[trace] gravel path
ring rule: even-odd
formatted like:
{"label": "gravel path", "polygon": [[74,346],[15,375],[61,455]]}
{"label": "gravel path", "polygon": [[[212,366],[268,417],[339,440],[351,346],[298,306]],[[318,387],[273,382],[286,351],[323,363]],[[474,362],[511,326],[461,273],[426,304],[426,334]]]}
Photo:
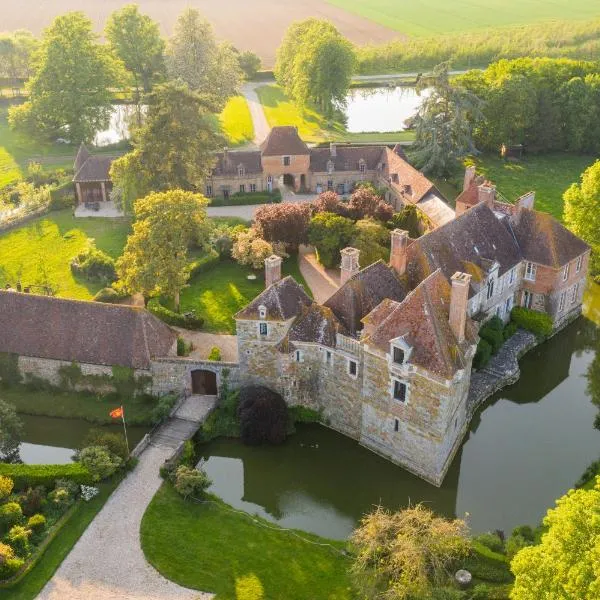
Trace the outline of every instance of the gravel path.
{"label": "gravel path", "polygon": [[150,446],[144,451],[136,468],[121,484],[113,494],[38,596],[39,600],[209,600],[213,595],[186,589],[167,580],[147,563],[140,546],[139,533],[141,520],[146,508],[161,484],[158,467],[172,454],[172,449]]}
{"label": "gravel path", "polygon": [[326,269],[318,262],[313,248],[305,245],[300,245],[299,264],[300,271],[312,293],[314,299],[317,303],[322,304],[336,292],[340,285],[340,270]]}
{"label": "gravel path", "polygon": [[256,88],[266,83],[254,83],[250,82],[243,85],[241,90],[248,104],[250,111],[254,127],[254,143],[259,146],[267,137],[271,129],[267,121],[262,105],[256,92]]}

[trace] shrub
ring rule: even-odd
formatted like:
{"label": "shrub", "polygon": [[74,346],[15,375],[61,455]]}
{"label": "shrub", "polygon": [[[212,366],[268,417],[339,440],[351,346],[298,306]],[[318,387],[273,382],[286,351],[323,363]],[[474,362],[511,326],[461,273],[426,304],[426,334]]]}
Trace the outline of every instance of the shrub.
{"label": "shrub", "polygon": [[172,311],[163,306],[160,302],[159,298],[152,298],[147,305],[147,309],[158,318],[164,322],[171,325],[194,330],[198,330],[202,328],[204,324],[204,319],[191,315],[183,315]]}
{"label": "shrub", "polygon": [[0,381],[3,385],[10,386],[20,384],[23,379],[19,369],[18,363],[19,357],[17,354],[11,353],[0,352]]}
{"label": "shrub", "polygon": [[93,300],[97,302],[112,303],[118,303],[123,297],[123,295],[118,293],[116,290],[110,287],[105,287],[98,291]]}
{"label": "shrub", "polygon": [[26,527],[19,525],[15,525],[10,530],[4,539],[15,551],[19,556],[25,558],[30,555],[30,546],[29,539],[32,533],[32,531]]}
{"label": "shrub", "polygon": [[238,63],[248,81],[254,78],[261,67],[261,58],[255,53],[249,50],[241,52],[238,56]]}
{"label": "shrub", "polygon": [[42,514],[37,513],[28,518],[27,527],[33,531],[33,532],[38,533],[42,531],[46,526],[46,517]]}
{"label": "shrub", "polygon": [[93,481],[97,482],[106,479],[115,473],[118,468],[122,465],[123,461],[120,457],[110,453],[104,446],[89,446],[81,451],[79,458],[80,462],[86,467],[91,474]]}
{"label": "shrub", "polygon": [[389,254],[389,248],[390,238],[389,231],[379,222],[371,218],[366,218],[356,222],[354,237],[349,244],[360,251],[360,261],[364,266],[369,265],[379,260],[387,261]]}
{"label": "shrub", "polygon": [[78,462],[61,465],[38,465],[12,464],[0,463],[0,474],[13,478],[15,489],[20,490],[26,489],[30,487],[42,486],[49,488],[53,487],[57,479],[67,479],[77,484],[89,484],[92,480],[91,475],[85,466]]}
{"label": "shrub", "polygon": [[174,477],[174,486],[177,492],[185,498],[192,496],[198,498],[202,497],[212,482],[204,471],[189,467],[184,465],[180,465],[175,472]]}
{"label": "shrub", "polygon": [[221,351],[219,347],[213,346],[215,347],[212,347],[210,352],[208,356],[208,360],[215,361],[220,361],[222,360],[222,356]]}
{"label": "shrub", "polygon": [[339,264],[340,256],[340,251],[347,246],[354,233],[354,224],[352,220],[332,213],[323,212],[316,215],[311,219],[308,234],[309,242],[315,247],[319,261],[324,267],[332,268]]}
{"label": "shrub", "polygon": [[4,543],[0,542],[0,580],[8,579],[12,576],[23,566],[24,562],[23,560],[16,557],[12,547]]}
{"label": "shrub", "polygon": [[504,327],[503,334],[504,340],[506,340],[512,337],[516,332],[518,328],[517,324],[515,322],[511,321]]}
{"label": "shrub", "polygon": [[498,317],[494,316],[480,328],[479,333],[480,338],[488,342],[491,348],[491,353],[496,354],[504,342],[504,337],[503,332],[504,326],[502,322]]}
{"label": "shrub", "polygon": [[48,494],[48,503],[51,510],[61,513],[73,504],[74,500],[68,489],[60,487],[57,487]]}
{"label": "shrub", "polygon": [[6,476],[0,475],[0,501],[4,500],[10,495],[12,491],[14,486],[14,482],[11,478]]}
{"label": "shrub", "polygon": [[151,414],[151,420],[153,424],[157,424],[169,417],[171,411],[175,405],[177,401],[177,396],[174,394],[167,394],[160,397],[158,401]]}
{"label": "shrub", "polygon": [[385,222],[389,221],[392,217],[394,213],[393,207],[382,200],[373,186],[369,187],[363,185],[356,188],[352,194],[348,205],[349,215],[356,220],[363,219],[369,217]]}
{"label": "shrub", "polygon": [[522,536],[526,541],[534,542],[535,538],[535,532],[531,526],[527,525],[522,525],[517,527],[512,531],[511,536]]}
{"label": "shrub", "polygon": [[288,411],[289,419],[294,422],[307,423],[317,423],[321,422],[321,413],[310,408],[304,406],[298,405],[288,407]]}
{"label": "shrub", "polygon": [[126,461],[129,455],[126,441],[121,433],[115,433],[96,428],[89,431],[84,440],[82,447],[96,446],[105,447],[110,453],[119,457],[124,461]]}
{"label": "shrub", "polygon": [[273,444],[280,444],[286,439],[288,417],[286,404],[282,397],[274,391],[262,386],[246,386],[240,390],[238,413],[240,425],[240,434],[244,444],[255,445],[267,442]]}
{"label": "shrub", "polygon": [[312,207],[314,213],[323,213],[323,212],[335,214],[345,217],[349,216],[348,204],[341,199],[335,191],[327,191],[320,194],[317,199],[313,202]]}
{"label": "shrub", "polygon": [[548,337],[553,332],[553,325],[551,317],[547,314],[522,307],[514,307],[511,312],[511,320],[515,322],[517,326],[532,332],[539,337]]}
{"label": "shrub", "polygon": [[198,436],[201,441],[205,442],[220,436],[229,437],[239,437],[239,420],[238,416],[239,394],[239,390],[230,390],[224,381],[221,387],[219,401],[216,408],[208,416],[199,432]]}
{"label": "shrub", "polygon": [[108,255],[102,251],[96,248],[94,244],[90,243],[88,247],[73,259],[71,263],[71,269],[74,274],[82,277],[89,281],[109,284],[117,280],[115,264],[114,260]]}
{"label": "shrub", "polygon": [[468,558],[461,564],[461,567],[467,569],[475,578],[495,583],[507,583],[512,582],[513,578],[510,572],[508,559],[504,555],[496,553],[474,540],[472,544],[472,551]]}
{"label": "shrub", "polygon": [[19,503],[25,516],[30,516],[40,511],[44,503],[46,497],[45,488],[42,486],[35,486],[37,487],[30,488],[23,494],[19,498]]}
{"label": "shrub", "polygon": [[177,356],[188,356],[193,347],[192,343],[187,343],[182,337],[178,336],[177,339]]}
{"label": "shrub", "polygon": [[239,234],[238,234],[234,243],[231,254],[233,259],[237,261],[240,265],[248,266],[254,269],[261,269],[264,265],[264,260],[274,253],[274,248],[270,243],[261,238],[257,230],[253,228],[251,228]]}
{"label": "shrub", "polygon": [[503,542],[499,535],[495,533],[488,532],[476,536],[475,540],[486,547],[494,552],[499,552],[500,554],[503,550]]}
{"label": "shrub", "polygon": [[511,559],[524,547],[532,545],[532,541],[527,540],[524,536],[517,534],[519,535],[513,535],[507,540],[506,545],[506,554],[509,559]]}
{"label": "shrub", "polygon": [[492,348],[490,344],[484,339],[480,339],[477,346],[473,361],[473,365],[476,369],[480,369],[486,366],[491,358],[492,352]]}
{"label": "shrub", "polygon": [[394,214],[387,224],[390,229],[399,229],[409,231],[409,237],[414,239],[418,238],[425,232],[433,229],[433,224],[426,215],[415,206],[410,204],[403,207],[401,211]]}
{"label": "shrub", "polygon": [[[208,271],[212,268],[223,258],[230,257],[231,245],[229,245],[229,251],[225,254],[221,255],[219,249],[216,247],[218,242],[213,239],[212,241],[215,245],[215,250],[210,252],[207,256],[204,256],[191,263],[189,267],[189,275],[190,279],[199,274]],[[227,244],[227,241],[222,243]]]}
{"label": "shrub", "polygon": [[14,525],[18,523],[22,520],[23,515],[21,507],[17,502],[8,502],[0,506],[0,528],[7,530]]}

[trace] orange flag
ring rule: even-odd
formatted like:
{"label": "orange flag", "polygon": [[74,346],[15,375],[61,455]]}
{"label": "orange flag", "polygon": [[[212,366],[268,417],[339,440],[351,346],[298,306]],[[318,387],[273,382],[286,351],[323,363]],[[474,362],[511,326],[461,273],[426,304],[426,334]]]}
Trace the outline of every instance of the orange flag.
{"label": "orange flag", "polygon": [[118,408],[113,410],[109,413],[112,418],[122,418],[123,416],[123,408],[122,406]]}

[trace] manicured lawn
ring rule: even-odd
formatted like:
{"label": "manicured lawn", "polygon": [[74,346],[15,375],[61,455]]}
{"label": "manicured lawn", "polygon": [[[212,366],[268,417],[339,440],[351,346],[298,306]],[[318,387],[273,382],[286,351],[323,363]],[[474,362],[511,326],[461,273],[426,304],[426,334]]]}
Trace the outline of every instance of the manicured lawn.
{"label": "manicured lawn", "polygon": [[[253,272],[250,268],[242,267],[232,260],[218,262],[213,269],[199,274],[191,280],[181,295],[181,311],[185,312],[194,309],[198,315],[205,319],[204,330],[219,333],[235,333],[235,324],[233,316],[259,294],[264,288],[264,277],[262,271]],[[296,254],[291,256],[283,263],[283,275],[292,275],[310,293],[300,273]],[[250,280],[246,278],[251,274],[256,274],[256,280]]]}
{"label": "manicured lawn", "polygon": [[[145,513],[141,527],[142,548],[148,560],[162,575],[183,586],[216,593],[218,600],[340,600],[353,598],[348,572],[350,561],[333,548],[311,544],[258,518],[232,511],[224,503],[198,504],[184,501],[168,484],[164,484],[157,493]],[[302,538],[323,543],[328,541],[300,531]],[[263,593],[242,595],[243,588],[252,586]],[[330,542],[337,549],[342,549],[342,543]]]}
{"label": "manicured lawn", "polygon": [[22,414],[64,418],[78,418],[98,424],[111,424],[115,422],[108,413],[122,402],[125,408],[127,422],[132,425],[152,425],[151,413],[155,405],[154,401],[144,397],[130,398],[122,401],[88,394],[64,391],[30,391],[24,386],[18,385],[9,388],[3,389],[1,393],[2,399],[14,405],[17,411]]}
{"label": "manicured lawn", "polygon": [[220,116],[221,122],[224,132],[232,146],[242,145],[253,140],[254,136],[254,131],[252,119],[246,99],[242,95],[232,97],[228,102]]}
{"label": "manicured lawn", "polygon": [[70,209],[50,213],[21,227],[10,231],[0,236],[0,280],[14,282],[19,274],[24,285],[34,285],[42,279],[42,270],[46,272],[49,280],[58,286],[58,296],[80,299],[89,299],[103,286],[75,278],[70,269],[71,259],[84,249],[90,237],[94,239],[98,248],[116,258],[122,253],[130,227],[130,219],[81,218],[75,219]]}
{"label": "manicured lawn", "polygon": [[0,589],[0,600],[33,600],[51,577],[96,515],[101,509],[121,481],[120,477],[111,482],[99,483],[100,493],[90,501],[80,503],[76,511],[63,526],[58,534],[51,542],[37,563],[21,582],[8,589]]}
{"label": "manicured lawn", "polygon": [[561,153],[554,154],[530,155],[515,163],[505,161],[498,157],[487,155],[483,155],[475,160],[478,172],[482,173],[496,185],[499,192],[508,200],[513,202],[521,195],[531,190],[536,192],[535,206],[537,210],[547,212],[562,220],[563,206],[562,194],[573,182],[578,182],[581,174],[595,159],[590,156]]}
{"label": "manicured lawn", "polygon": [[411,0],[327,0],[329,3],[411,36],[431,36],[442,33],[468,31],[483,28],[525,24],[553,20],[578,19],[590,19],[600,15],[598,5],[588,0],[559,0],[541,2],[534,0],[480,0],[473,2],[460,1],[450,4],[445,0],[429,0],[425,2],[415,2]]}

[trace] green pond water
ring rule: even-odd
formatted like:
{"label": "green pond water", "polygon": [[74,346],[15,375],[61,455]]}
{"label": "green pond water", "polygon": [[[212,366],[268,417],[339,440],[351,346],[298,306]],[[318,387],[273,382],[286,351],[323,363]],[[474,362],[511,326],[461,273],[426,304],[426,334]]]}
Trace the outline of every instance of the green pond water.
{"label": "green pond water", "polygon": [[600,378],[600,298],[600,286],[593,286],[586,297],[585,316],[579,319],[549,341],[530,352],[521,361],[521,378],[517,383],[496,394],[479,410],[442,486],[437,488],[379,457],[347,438],[320,425],[304,425],[280,447],[246,447],[237,440],[221,439],[200,447],[207,471],[213,482],[212,491],[237,508],[260,515],[285,527],[292,527],[339,539],[347,537],[363,514],[378,503],[395,510],[410,503],[424,502],[434,510],[449,516],[466,516],[474,532],[498,529],[508,531],[520,524],[537,524],[554,501],[573,485],[591,461],[600,458],[600,431],[594,428],[594,420],[599,409],[592,403],[587,388],[591,376]]}

